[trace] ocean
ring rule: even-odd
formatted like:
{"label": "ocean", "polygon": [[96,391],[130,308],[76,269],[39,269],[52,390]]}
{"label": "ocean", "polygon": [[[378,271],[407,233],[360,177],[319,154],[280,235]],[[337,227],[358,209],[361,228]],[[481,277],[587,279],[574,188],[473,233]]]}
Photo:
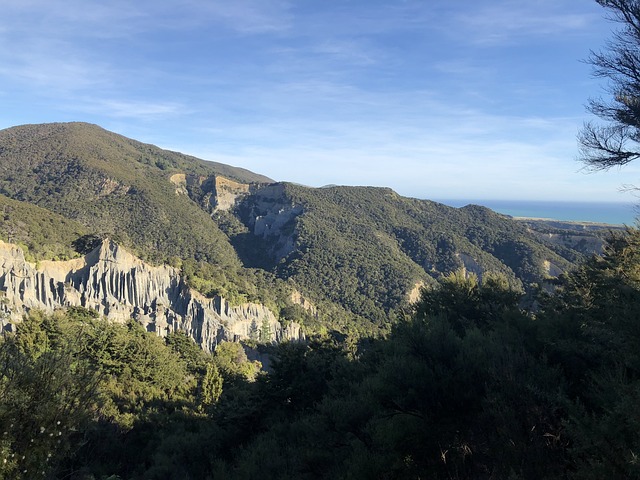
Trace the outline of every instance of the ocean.
{"label": "ocean", "polygon": [[455,200],[451,199],[447,200],[434,200],[453,207],[461,207],[469,204],[473,204],[485,206],[497,212],[516,217],[523,217],[542,218],[565,221],[590,222],[632,226],[636,226],[636,219],[640,214],[640,208],[639,203],[592,202],[541,201],[481,200],[459,199]]}

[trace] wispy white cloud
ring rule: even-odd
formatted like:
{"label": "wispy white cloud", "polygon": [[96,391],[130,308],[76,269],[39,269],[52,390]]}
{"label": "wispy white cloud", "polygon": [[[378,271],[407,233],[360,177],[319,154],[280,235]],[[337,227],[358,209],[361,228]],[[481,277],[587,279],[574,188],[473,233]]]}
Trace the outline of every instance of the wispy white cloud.
{"label": "wispy white cloud", "polygon": [[105,115],[109,117],[120,118],[126,118],[144,120],[167,118],[172,118],[189,114],[191,109],[180,103],[166,102],[132,101],[88,98],[72,107],[77,111],[83,111],[88,113]]}
{"label": "wispy white cloud", "polygon": [[81,0],[67,0],[63,1],[55,0],[24,0],[3,5],[3,15],[0,21],[0,30],[7,34],[17,35],[21,37],[36,38],[68,39],[80,35],[86,38],[98,38],[121,37],[132,33],[135,29],[134,21],[145,18],[145,12],[133,3],[120,0],[114,0],[107,3],[93,3],[89,5]]}
{"label": "wispy white cloud", "polygon": [[205,2],[193,0],[185,2],[181,2],[181,6],[186,6],[185,13],[193,18],[208,21],[212,19],[219,19],[230,27],[244,34],[252,34],[275,33],[288,30],[291,26],[292,16],[290,12],[291,2],[280,0],[235,0],[231,2]]}
{"label": "wispy white cloud", "polygon": [[[199,145],[192,153],[208,159],[240,165],[278,179],[318,186],[329,183],[387,185],[406,195],[449,197],[463,185],[470,196],[498,195],[507,188],[531,198],[543,191],[555,198],[575,192],[579,181],[569,187],[556,181],[576,172],[579,166],[573,159],[576,118],[509,117],[494,115],[435,100],[428,96],[414,96],[415,104],[406,102],[408,96],[400,101],[398,97],[377,100],[379,105],[387,104],[380,115],[357,116],[360,120],[347,121],[344,116],[336,119],[318,117],[217,126],[198,133]],[[548,172],[559,172],[556,177]]]}
{"label": "wispy white cloud", "polygon": [[583,32],[587,30],[592,24],[601,18],[595,13],[575,13],[572,9],[573,2],[565,0],[558,1],[540,0],[529,2],[523,2],[516,0],[504,0],[497,2],[493,1],[489,4],[478,5],[456,16],[455,21],[459,25],[458,32],[465,31],[462,38],[479,45],[493,45],[513,42],[524,37],[547,37],[561,34]]}
{"label": "wispy white cloud", "polygon": [[33,35],[68,38],[75,35],[82,35],[88,38],[101,38],[135,36],[145,31],[160,30],[186,30],[192,28],[217,24],[244,34],[272,33],[285,30],[289,27],[291,19],[290,11],[290,2],[283,0],[235,0],[231,2],[212,1],[204,2],[193,0],[168,0],[160,2],[152,0],[141,0],[134,2],[126,0],[114,0],[100,3],[93,2],[89,4],[82,0],[34,0],[14,1],[3,1],[3,19],[0,19],[0,30],[12,31],[27,34],[30,28]]}
{"label": "wispy white cloud", "polygon": [[9,51],[0,49],[0,76],[14,81],[30,83],[41,89],[41,93],[45,94],[51,90],[68,92],[80,89],[95,88],[101,85],[108,85],[111,76],[109,66],[99,60],[91,60],[87,59],[73,47],[63,42],[52,41],[50,42],[40,42],[24,43],[21,49]]}
{"label": "wispy white cloud", "polygon": [[459,76],[463,76],[467,78],[481,78],[486,76],[491,70],[487,65],[483,65],[474,60],[467,58],[457,58],[453,59],[449,59],[435,62],[433,66],[434,69],[445,74]]}
{"label": "wispy white cloud", "polygon": [[352,39],[345,40],[341,39],[328,39],[314,47],[312,47],[312,51],[329,56],[341,61],[347,62],[352,65],[363,65],[368,66],[377,63],[380,52],[370,45],[366,45],[361,39],[359,41]]}

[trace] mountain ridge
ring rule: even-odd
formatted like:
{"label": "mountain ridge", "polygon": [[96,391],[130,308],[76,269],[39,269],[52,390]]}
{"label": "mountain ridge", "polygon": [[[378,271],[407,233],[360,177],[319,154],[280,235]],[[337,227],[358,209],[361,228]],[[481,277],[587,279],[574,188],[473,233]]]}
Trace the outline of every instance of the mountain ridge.
{"label": "mountain ridge", "polygon": [[[512,285],[525,289],[555,273],[565,271],[590,252],[571,244],[552,241],[523,224],[478,205],[458,209],[435,202],[403,197],[387,187],[330,186],[311,188],[287,182],[274,182],[266,176],[168,151],[118,135],[89,123],[25,125],[0,131],[0,193],[16,205],[34,205],[53,213],[49,223],[55,226],[54,217],[68,219],[83,237],[110,238],[146,261],[180,267],[186,282],[208,296],[220,295],[238,303],[249,300],[270,304],[281,318],[306,321],[308,330],[384,330],[408,304],[408,299],[416,284],[433,285],[439,277],[460,269],[481,276],[489,272],[501,273]],[[311,316],[292,305],[290,298],[294,289],[317,306],[317,315]],[[46,250],[47,239],[31,240],[33,252]],[[597,234],[591,234],[589,248],[596,251],[601,241]],[[23,231],[38,229],[30,224]]]}

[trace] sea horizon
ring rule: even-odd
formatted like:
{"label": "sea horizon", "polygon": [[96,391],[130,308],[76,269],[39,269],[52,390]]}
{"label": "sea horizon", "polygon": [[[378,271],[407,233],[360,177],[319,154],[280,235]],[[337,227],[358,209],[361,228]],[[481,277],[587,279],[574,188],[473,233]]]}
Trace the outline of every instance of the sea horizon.
{"label": "sea horizon", "polygon": [[471,204],[484,206],[496,212],[518,218],[533,218],[548,219],[560,221],[602,223],[606,224],[636,226],[636,219],[640,213],[639,208],[640,203],[626,202],[592,202],[558,201],[502,200],[456,199],[436,199],[435,201],[458,208]]}

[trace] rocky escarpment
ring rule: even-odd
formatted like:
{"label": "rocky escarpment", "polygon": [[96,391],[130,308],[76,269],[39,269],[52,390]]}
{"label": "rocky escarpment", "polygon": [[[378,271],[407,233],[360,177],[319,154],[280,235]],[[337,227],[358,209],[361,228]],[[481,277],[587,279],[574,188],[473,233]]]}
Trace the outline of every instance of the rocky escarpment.
{"label": "rocky escarpment", "polygon": [[276,265],[295,249],[295,236],[296,218],[304,212],[302,206],[294,204],[285,194],[285,185],[280,183],[257,183],[247,184],[234,181],[219,175],[213,175],[208,177],[180,173],[172,175],[168,180],[176,186],[175,195],[186,195],[212,216],[231,211],[246,230],[260,245],[260,251],[265,254],[261,260],[268,258]]}
{"label": "rocky escarpment", "polygon": [[92,309],[114,321],[123,322],[133,318],[161,337],[172,331],[184,331],[206,350],[211,352],[221,340],[235,341],[248,338],[257,330],[268,327],[272,341],[304,339],[299,324],[289,323],[285,329],[270,310],[262,305],[251,303],[232,307],[223,297],[207,298],[187,287],[176,269],[168,266],[150,266],[111,241],[105,240],[102,245],[84,257],[68,261],[43,261],[36,265],[26,261],[22,250],[15,245],[0,242],[0,283],[2,322],[3,329],[20,320],[25,312],[34,309],[49,311],[62,307],[79,306]]}
{"label": "rocky escarpment", "polygon": [[168,180],[176,186],[176,195],[187,195],[209,213],[220,211],[226,211],[232,209],[238,200],[251,193],[251,191],[257,188],[257,184],[247,184],[241,183],[231,180],[219,175],[205,176],[194,175],[190,174],[179,173],[171,176]]}
{"label": "rocky escarpment", "polygon": [[237,209],[238,216],[255,237],[260,240],[263,249],[276,264],[285,258],[295,250],[296,224],[297,217],[304,213],[302,205],[296,204],[287,198],[284,184],[270,184],[257,187],[253,190],[252,195],[245,198],[238,204]]}

